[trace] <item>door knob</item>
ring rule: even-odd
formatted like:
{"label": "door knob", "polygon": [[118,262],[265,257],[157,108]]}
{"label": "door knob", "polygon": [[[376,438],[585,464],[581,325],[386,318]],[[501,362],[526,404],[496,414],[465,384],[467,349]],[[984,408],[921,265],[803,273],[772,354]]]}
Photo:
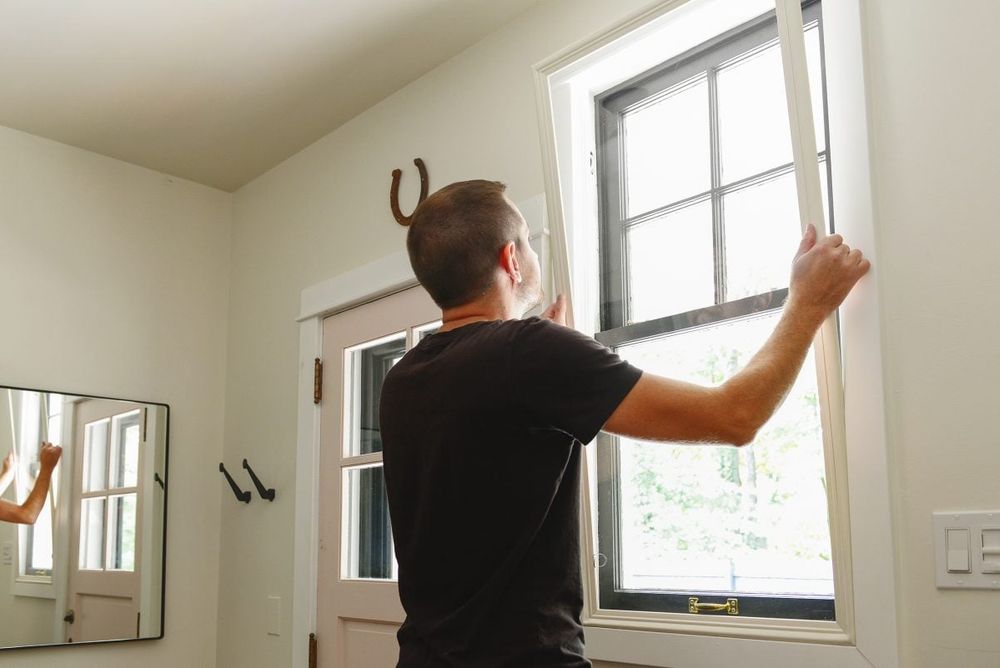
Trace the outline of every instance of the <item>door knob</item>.
{"label": "door knob", "polygon": [[75,614],[74,610],[70,609],[63,618],[63,621],[72,625],[75,621]]}

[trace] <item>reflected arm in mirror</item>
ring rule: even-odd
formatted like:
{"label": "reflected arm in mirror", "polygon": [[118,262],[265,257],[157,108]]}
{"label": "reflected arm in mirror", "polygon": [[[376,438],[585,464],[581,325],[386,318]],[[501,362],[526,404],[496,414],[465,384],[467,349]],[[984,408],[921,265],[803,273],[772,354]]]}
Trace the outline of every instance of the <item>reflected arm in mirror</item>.
{"label": "reflected arm in mirror", "polygon": [[21,505],[5,501],[0,499],[0,521],[4,521],[21,524],[34,524],[45,503],[50,488],[52,472],[59,460],[62,451],[60,447],[54,446],[49,443],[43,443],[40,454],[41,469],[38,477],[27,499]]}
{"label": "reflected arm in mirror", "polygon": [[12,449],[0,465],[0,497],[4,494],[12,482],[15,476],[16,466],[17,462],[15,453]]}

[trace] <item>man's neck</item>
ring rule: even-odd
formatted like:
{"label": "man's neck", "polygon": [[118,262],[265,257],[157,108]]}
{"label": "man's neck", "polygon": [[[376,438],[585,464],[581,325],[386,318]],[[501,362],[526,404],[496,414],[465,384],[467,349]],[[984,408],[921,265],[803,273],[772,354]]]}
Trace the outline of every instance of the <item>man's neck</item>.
{"label": "man's neck", "polygon": [[474,322],[515,319],[521,317],[521,312],[512,301],[501,299],[493,296],[470,303],[441,311],[443,324],[439,331],[448,331]]}

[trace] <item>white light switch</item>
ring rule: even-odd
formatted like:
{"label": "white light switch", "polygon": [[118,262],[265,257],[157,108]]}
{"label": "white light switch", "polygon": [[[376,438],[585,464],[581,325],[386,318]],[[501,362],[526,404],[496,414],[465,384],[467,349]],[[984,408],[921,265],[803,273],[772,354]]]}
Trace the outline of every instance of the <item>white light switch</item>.
{"label": "white light switch", "polygon": [[989,527],[984,527],[982,531],[982,573],[1000,574],[1000,527],[993,528]]}
{"label": "white light switch", "polygon": [[13,544],[10,542],[4,542],[2,546],[2,551],[0,551],[0,555],[2,555],[2,561],[3,565],[12,565],[13,561]]}
{"label": "white light switch", "polygon": [[268,596],[267,601],[267,631],[268,635],[276,636],[280,636],[281,618],[281,597],[275,596]]}
{"label": "white light switch", "polygon": [[1000,510],[988,511],[933,512],[933,530],[936,560],[935,579],[938,587],[944,589],[974,589],[1000,591]]}
{"label": "white light switch", "polygon": [[949,573],[970,573],[970,533],[969,529],[947,529],[947,569]]}

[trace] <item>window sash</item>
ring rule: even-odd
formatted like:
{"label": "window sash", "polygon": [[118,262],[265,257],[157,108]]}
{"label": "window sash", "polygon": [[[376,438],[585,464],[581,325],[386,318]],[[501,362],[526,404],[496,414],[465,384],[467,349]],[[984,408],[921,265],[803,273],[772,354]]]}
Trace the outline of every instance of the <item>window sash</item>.
{"label": "window sash", "polygon": [[[774,166],[762,172],[728,183],[723,182],[718,127],[718,112],[715,69],[779,39],[775,12],[770,12],[674,58],[653,70],[626,81],[595,98],[596,110],[598,158],[598,205],[601,217],[600,280],[601,295],[600,324],[602,333],[628,325],[629,286],[628,279],[629,257],[625,234],[634,226],[697,203],[711,201],[715,279],[715,305],[726,302],[726,250],[724,236],[723,197],[794,171],[794,162]],[[707,77],[709,84],[711,186],[708,190],[629,217],[627,213],[624,128],[624,115],[660,99],[665,94],[702,77]],[[819,0],[807,0],[803,4],[803,18],[806,25],[818,22],[822,46],[821,6]],[[829,153],[825,150],[817,154],[819,161],[829,161]],[[833,230],[832,210],[828,215]]]}

